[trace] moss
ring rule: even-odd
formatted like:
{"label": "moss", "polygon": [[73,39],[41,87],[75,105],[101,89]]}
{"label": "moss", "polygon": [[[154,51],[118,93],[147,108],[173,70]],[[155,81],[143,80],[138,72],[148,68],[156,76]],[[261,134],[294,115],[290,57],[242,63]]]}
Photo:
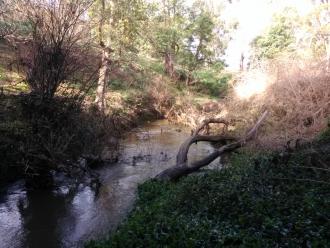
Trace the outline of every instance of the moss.
{"label": "moss", "polygon": [[[149,181],[139,187],[139,197],[135,208],[129,217],[108,240],[90,242],[87,247],[217,247],[327,247],[330,241],[330,200],[329,173],[320,173],[305,168],[309,163],[309,159],[304,150],[296,153],[288,159],[286,155],[282,153],[252,155],[243,153],[234,155],[231,159],[230,166],[220,171],[209,171],[203,174],[196,175],[185,178],[176,183]],[[325,162],[330,160],[329,154],[323,153]]]}

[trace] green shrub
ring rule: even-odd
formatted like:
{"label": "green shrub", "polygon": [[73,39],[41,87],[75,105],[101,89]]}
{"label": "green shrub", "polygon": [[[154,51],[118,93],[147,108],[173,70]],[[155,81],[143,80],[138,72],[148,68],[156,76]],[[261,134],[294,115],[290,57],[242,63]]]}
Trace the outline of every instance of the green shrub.
{"label": "green shrub", "polygon": [[126,88],[127,88],[127,87],[126,83],[118,79],[114,79],[116,80],[111,80],[111,82],[109,82],[109,86],[110,90],[122,90]]}
{"label": "green shrub", "polygon": [[228,83],[231,78],[231,74],[219,74],[212,70],[199,70],[201,71],[196,71],[193,76],[196,82],[195,87],[196,90],[202,93],[203,93],[216,97],[218,97],[225,94],[228,87]]}
{"label": "green shrub", "polygon": [[[229,167],[220,171],[208,171],[204,173],[184,178],[175,184],[166,182],[150,181],[145,183],[139,187],[139,197],[135,208],[129,217],[108,240],[91,242],[86,246],[90,248],[113,247],[256,247],[327,247],[330,241],[330,202],[329,173],[317,173],[302,167],[298,168],[294,167],[296,161],[300,161],[302,165],[307,165],[308,159],[300,153],[287,160],[283,154],[275,153],[255,156],[244,154],[237,154],[232,159]],[[329,155],[324,159],[330,159]]]}
{"label": "green shrub", "polygon": [[160,74],[164,74],[164,67],[162,63],[158,62],[151,62],[149,66],[150,69],[156,73]]}

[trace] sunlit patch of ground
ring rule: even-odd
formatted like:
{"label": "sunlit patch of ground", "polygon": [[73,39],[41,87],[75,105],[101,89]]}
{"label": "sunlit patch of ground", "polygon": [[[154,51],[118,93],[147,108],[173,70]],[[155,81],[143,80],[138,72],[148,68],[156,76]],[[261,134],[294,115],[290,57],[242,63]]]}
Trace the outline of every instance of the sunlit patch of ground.
{"label": "sunlit patch of ground", "polygon": [[13,93],[26,92],[29,90],[27,84],[23,81],[23,77],[17,72],[17,68],[15,68],[14,59],[15,54],[14,53],[13,49],[5,43],[0,41],[0,89],[2,93]]}

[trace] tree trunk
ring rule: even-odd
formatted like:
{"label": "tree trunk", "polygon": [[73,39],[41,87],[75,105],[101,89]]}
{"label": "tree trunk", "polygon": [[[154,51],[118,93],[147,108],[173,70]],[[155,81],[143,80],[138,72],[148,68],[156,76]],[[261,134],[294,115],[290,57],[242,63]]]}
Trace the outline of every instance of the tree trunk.
{"label": "tree trunk", "polygon": [[187,74],[186,82],[186,86],[190,86],[192,81],[192,73],[189,71]]}
{"label": "tree trunk", "polygon": [[[223,154],[229,152],[233,151],[245,145],[246,142],[252,139],[256,134],[258,129],[266,117],[268,113],[266,110],[256,123],[244,137],[240,139],[236,139],[232,137],[228,136],[221,135],[215,136],[209,136],[199,135],[200,131],[202,131],[208,124],[213,123],[221,123],[226,125],[227,127],[228,123],[221,119],[210,119],[203,122],[196,130],[191,137],[186,140],[180,147],[179,151],[177,155],[177,161],[175,166],[173,166],[157,175],[155,178],[159,180],[174,180],[178,179],[183,176],[187,175],[198,170],[203,167],[206,166]],[[193,143],[201,141],[218,142],[223,142],[234,141],[234,142],[223,146],[206,157],[198,161],[191,163],[189,166],[187,157],[190,147]]]}
{"label": "tree trunk", "polygon": [[244,71],[244,61],[245,57],[243,52],[241,53],[240,62],[240,71]]}
{"label": "tree trunk", "polygon": [[107,78],[109,63],[109,55],[110,57],[109,49],[106,49],[108,48],[104,46],[102,52],[101,66],[99,70],[99,74],[98,83],[96,91],[96,97],[95,102],[100,110],[103,111],[106,106],[105,97],[106,88]]}
{"label": "tree trunk", "polygon": [[165,53],[165,58],[163,59],[165,59],[164,63],[165,69],[165,73],[171,77],[172,79],[174,75],[174,61],[172,53],[168,52]]}
{"label": "tree trunk", "polygon": [[101,68],[100,66],[99,73],[98,83],[97,85],[95,102],[100,110],[103,112],[106,106],[105,97],[107,78],[108,69],[110,60],[110,53],[111,49],[110,49],[105,45],[104,36],[104,25],[106,17],[105,16],[105,0],[101,0],[101,4],[100,17],[101,15],[98,31],[99,44],[102,49]]}

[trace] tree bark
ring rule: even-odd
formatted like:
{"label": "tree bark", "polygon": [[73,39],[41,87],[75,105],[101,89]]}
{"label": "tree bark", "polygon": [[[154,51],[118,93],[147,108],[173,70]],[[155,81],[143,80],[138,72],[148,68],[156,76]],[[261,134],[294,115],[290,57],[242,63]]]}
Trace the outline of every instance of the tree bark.
{"label": "tree bark", "polygon": [[[239,139],[235,139],[234,137],[222,135],[216,136],[209,136],[199,135],[199,132],[204,129],[207,124],[212,123],[221,123],[225,124],[228,123],[221,119],[213,119],[213,121],[219,121],[217,122],[212,122],[212,119],[207,120],[202,123],[196,130],[193,134],[193,136],[186,140],[181,146],[178,153],[176,165],[171,167],[157,175],[155,178],[159,180],[175,180],[196,171],[205,166],[206,166],[223,154],[229,152],[233,151],[243,146],[255,136],[260,126],[267,116],[269,111],[265,111],[256,123],[244,137]],[[191,163],[189,166],[187,162],[187,157],[189,150],[190,146],[195,142],[203,141],[218,142],[222,141],[224,142],[236,140],[229,144],[223,146],[206,157],[198,161]]]}
{"label": "tree bark", "polygon": [[105,97],[106,88],[107,78],[109,63],[109,56],[110,54],[107,48],[104,46],[102,51],[101,66],[99,70],[99,75],[97,87],[96,91],[96,95],[95,102],[100,110],[103,111],[106,106]]}
{"label": "tree bark", "polygon": [[105,44],[104,37],[104,32],[105,14],[105,0],[101,0],[100,21],[99,26],[98,28],[99,44],[102,50],[101,65],[99,72],[98,84],[97,85],[95,102],[100,110],[103,112],[106,106],[105,96],[107,79],[107,75],[110,63],[110,55],[111,49]]}
{"label": "tree bark", "polygon": [[187,158],[189,150],[190,147],[193,143],[202,141],[217,142],[225,141],[230,140],[235,140],[235,138],[231,136],[222,136],[224,135],[211,136],[199,135],[199,134],[203,129],[208,128],[208,125],[212,123],[224,124],[226,128],[229,124],[229,122],[221,118],[211,118],[203,121],[200,126],[198,126],[194,132],[193,132],[191,137],[186,140],[180,147],[177,156],[177,162],[176,160],[177,165],[186,165],[188,158]]}
{"label": "tree bark", "polygon": [[171,52],[166,52],[164,58],[165,73],[171,77],[172,79],[174,75],[174,61],[173,56]]}

